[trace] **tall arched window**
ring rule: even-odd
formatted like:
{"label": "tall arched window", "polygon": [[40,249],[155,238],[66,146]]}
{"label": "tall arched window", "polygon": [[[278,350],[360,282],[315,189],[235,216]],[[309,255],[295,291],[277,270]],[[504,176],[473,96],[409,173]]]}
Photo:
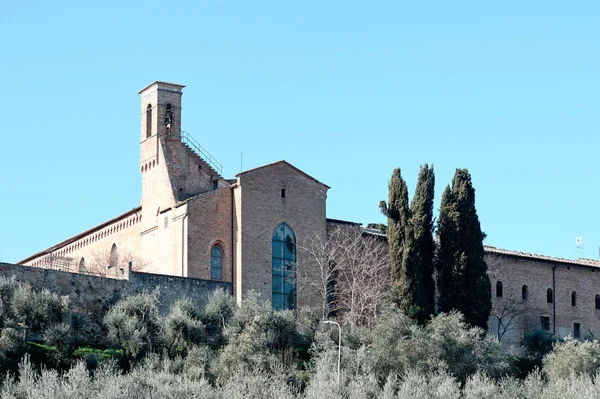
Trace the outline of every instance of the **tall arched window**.
{"label": "tall arched window", "polygon": [[118,264],[118,254],[117,247],[115,243],[113,243],[112,247],[111,247],[109,259],[109,263],[108,267],[111,268],[116,268]]}
{"label": "tall arched window", "polygon": [[222,280],[222,274],[221,276],[222,271],[223,253],[222,249],[218,245],[214,245],[211,251],[211,280]]}
{"label": "tall arched window", "polygon": [[276,227],[272,237],[272,300],[273,308],[277,310],[286,309],[294,309],[296,305],[296,239],[293,231],[286,223],[282,223]]}
{"label": "tall arched window", "polygon": [[553,303],[553,290],[550,288],[548,288],[547,291],[547,303]]}
{"label": "tall arched window", "polygon": [[496,284],[496,297],[502,297],[503,295],[503,286],[501,281],[498,281]]}
{"label": "tall arched window", "polygon": [[148,138],[152,136],[152,105],[148,104],[146,112],[146,138]]}
{"label": "tall arched window", "polygon": [[528,289],[527,285],[523,285],[522,288],[522,298],[523,300],[527,300],[528,298]]}
{"label": "tall arched window", "polygon": [[576,306],[577,304],[577,295],[575,291],[574,290],[571,294],[571,304],[572,306]]}
{"label": "tall arched window", "polygon": [[600,295],[596,295],[595,298],[595,309],[600,310]]}

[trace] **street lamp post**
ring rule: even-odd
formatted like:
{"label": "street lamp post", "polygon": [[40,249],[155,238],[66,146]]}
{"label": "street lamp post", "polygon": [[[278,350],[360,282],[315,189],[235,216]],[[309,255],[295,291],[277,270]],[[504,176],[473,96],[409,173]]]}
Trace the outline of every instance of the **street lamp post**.
{"label": "street lamp post", "polygon": [[338,328],[338,357],[337,372],[337,376],[338,384],[339,386],[340,380],[340,372],[341,352],[341,326],[336,322],[327,320],[322,323],[327,324],[333,324],[337,326]]}

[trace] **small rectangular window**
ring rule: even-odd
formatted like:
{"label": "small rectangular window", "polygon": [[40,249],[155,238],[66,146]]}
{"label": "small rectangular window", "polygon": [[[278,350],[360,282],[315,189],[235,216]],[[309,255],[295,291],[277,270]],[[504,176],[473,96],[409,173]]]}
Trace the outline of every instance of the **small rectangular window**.
{"label": "small rectangular window", "polygon": [[498,281],[496,284],[496,297],[500,297],[499,298],[503,297],[503,287],[502,282]]}
{"label": "small rectangular window", "polygon": [[218,180],[213,180],[212,184],[213,184],[212,188],[214,189],[212,190],[217,190],[218,188]]}
{"label": "small rectangular window", "polygon": [[281,191],[281,198],[285,198],[286,196],[286,189],[282,188]]}
{"label": "small rectangular window", "polygon": [[581,323],[574,323],[573,328],[573,337],[576,338],[580,338]]}
{"label": "small rectangular window", "polygon": [[164,219],[164,228],[167,228],[168,226],[168,216],[165,216]]}
{"label": "small rectangular window", "polygon": [[547,316],[542,316],[541,319],[541,326],[542,330],[547,331],[551,330],[550,329],[550,318]]}

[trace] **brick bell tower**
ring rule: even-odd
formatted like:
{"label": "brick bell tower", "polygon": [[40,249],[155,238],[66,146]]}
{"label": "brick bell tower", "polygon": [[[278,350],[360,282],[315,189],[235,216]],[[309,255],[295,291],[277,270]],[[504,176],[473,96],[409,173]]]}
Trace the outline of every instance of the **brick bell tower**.
{"label": "brick bell tower", "polygon": [[180,176],[183,172],[180,157],[177,156],[181,151],[181,106],[183,85],[157,81],[140,90],[141,102],[140,169],[142,176],[142,195],[141,199],[142,211],[142,222],[144,227],[149,228],[156,225],[156,216],[160,210],[166,209],[175,205],[182,187]]}
{"label": "brick bell tower", "polygon": [[141,101],[140,168],[142,176],[142,232],[154,228],[158,223],[157,215],[184,200],[200,193],[210,191],[228,184],[216,169],[211,165],[190,145],[189,136],[181,132],[182,102],[182,89],[186,86],[165,82],[155,81],[140,91]]}

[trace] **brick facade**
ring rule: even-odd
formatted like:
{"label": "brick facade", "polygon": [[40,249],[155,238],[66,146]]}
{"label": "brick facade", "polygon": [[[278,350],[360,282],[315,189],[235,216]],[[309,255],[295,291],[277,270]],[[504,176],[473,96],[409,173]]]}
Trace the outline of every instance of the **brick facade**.
{"label": "brick facade", "polygon": [[[22,264],[52,268],[58,264],[57,259],[68,265],[67,271],[127,278],[123,270],[131,263],[134,270],[183,277],[211,279],[211,250],[217,245],[223,253],[219,281],[231,283],[232,291],[239,300],[250,290],[258,291],[266,298],[271,299],[271,241],[274,230],[281,223],[286,223],[294,230],[298,244],[310,236],[325,236],[326,186],[286,162],[282,161],[240,173],[235,180],[225,180],[204,157],[204,152],[184,138],[181,129],[183,85],[155,81],[141,91],[140,167],[142,190],[140,207],[115,219],[23,260]],[[299,295],[298,306],[310,304],[313,296],[303,288],[304,273],[299,273],[297,283]],[[79,264],[89,264],[92,258],[101,258],[93,268],[80,269]],[[118,267],[111,265],[113,248],[118,248]],[[300,258],[305,256],[300,249],[296,255]],[[283,198],[282,190],[288,194]]]}
{"label": "brick facade", "polygon": [[[240,203],[234,208],[239,209],[238,220],[242,222],[234,227],[238,232],[236,241],[238,257],[236,260],[237,278],[235,283],[239,292],[243,293],[252,290],[259,292],[267,298],[271,298],[272,260],[272,234],[280,223],[288,224],[295,234],[297,244],[299,244],[296,256],[298,260],[306,255],[302,250],[302,243],[311,237],[326,237],[326,194],[328,187],[283,161],[274,163],[238,174],[238,182],[234,190],[240,193],[234,198]],[[315,305],[316,295],[308,291],[304,281],[305,275],[304,271],[297,271],[297,292],[302,294],[298,296],[298,306]]]}
{"label": "brick facade", "polygon": [[[596,296],[600,294],[600,262],[586,259],[572,260],[535,255],[503,250],[492,247],[486,247],[486,259],[492,287],[492,301],[493,307],[488,324],[490,333],[497,333],[499,320],[503,316],[504,325],[514,315],[513,323],[509,328],[502,340],[507,345],[518,346],[527,332],[546,329],[547,333],[559,338],[563,338],[569,335],[575,335],[575,323],[579,324],[579,333],[582,338],[600,336],[600,309],[596,309]],[[502,286],[500,298],[497,285],[500,281]],[[542,325],[542,317],[547,318],[548,325]],[[548,289],[552,290],[549,296]],[[573,292],[575,297],[572,303]]]}
{"label": "brick facade", "polygon": [[[223,255],[219,281],[225,283],[239,301],[247,291],[254,290],[270,300],[272,292],[272,235],[279,223],[286,223],[294,232],[297,245],[297,268],[306,257],[301,246],[308,238],[326,237],[328,225],[345,224],[349,222],[326,220],[326,200],[328,187],[286,162],[280,161],[240,173],[236,179],[225,180],[209,162],[182,138],[181,126],[183,86],[164,82],[155,82],[141,91],[140,165],[142,193],[140,206],[118,217],[23,260],[21,264],[46,268],[66,267],[66,271],[110,276],[114,278],[131,278],[126,272],[130,264],[134,271],[208,280],[211,276],[211,250],[217,244]],[[493,310],[489,322],[490,331],[495,332],[510,320],[502,340],[510,345],[518,345],[526,332],[542,327],[541,317],[547,318],[549,332],[561,337],[573,332],[577,322],[582,336],[600,335],[600,310],[596,309],[595,296],[600,294],[600,263],[591,261],[571,261],[524,254],[487,247],[486,254],[492,285]],[[309,290],[306,283],[307,270],[297,270],[297,306],[319,305],[319,296]],[[554,290],[554,303],[548,304],[546,296],[548,287]],[[499,280],[502,284],[502,297],[496,297],[496,284]],[[523,285],[527,285],[527,299],[522,299]],[[573,291],[577,296],[575,306],[570,302]]]}

